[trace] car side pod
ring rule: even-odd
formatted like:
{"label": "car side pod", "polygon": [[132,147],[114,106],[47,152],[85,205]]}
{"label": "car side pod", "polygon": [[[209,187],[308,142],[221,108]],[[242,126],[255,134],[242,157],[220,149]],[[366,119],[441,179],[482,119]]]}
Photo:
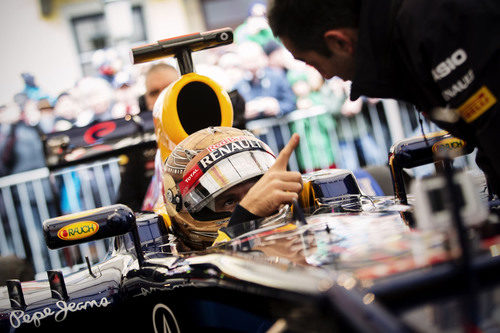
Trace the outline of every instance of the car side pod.
{"label": "car side pod", "polygon": [[391,148],[389,154],[389,164],[396,198],[400,200],[401,204],[407,204],[407,194],[404,183],[403,172],[403,168],[412,168],[435,162],[442,162],[445,158],[452,157],[453,158],[471,153],[475,147],[467,145],[464,141],[453,136],[445,131],[439,131],[428,135],[415,137],[402,140],[394,144]]}
{"label": "car side pod", "polygon": [[140,266],[144,264],[144,259],[137,230],[135,214],[130,208],[122,204],[118,204],[104,207],[49,219],[43,222],[43,231],[46,244],[51,249],[55,249],[110,237],[131,233]]}

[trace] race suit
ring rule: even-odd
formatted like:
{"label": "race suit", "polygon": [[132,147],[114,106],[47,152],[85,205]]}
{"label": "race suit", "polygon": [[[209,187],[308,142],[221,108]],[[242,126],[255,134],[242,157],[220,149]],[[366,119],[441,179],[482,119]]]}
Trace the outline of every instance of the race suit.
{"label": "race suit", "polygon": [[[356,56],[356,72],[354,76],[350,98],[354,100],[361,96],[401,99],[412,103],[438,125],[478,148],[477,163],[485,172],[491,191],[500,195],[500,112],[499,108],[500,86],[500,0],[362,0]],[[450,112],[460,117],[450,117]]]}

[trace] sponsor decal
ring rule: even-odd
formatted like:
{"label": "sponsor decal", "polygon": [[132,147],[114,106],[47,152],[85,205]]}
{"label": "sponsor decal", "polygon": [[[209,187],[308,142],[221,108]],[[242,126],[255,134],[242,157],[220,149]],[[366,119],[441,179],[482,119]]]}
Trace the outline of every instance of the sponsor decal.
{"label": "sponsor decal", "polygon": [[175,316],[170,308],[162,303],[158,303],[153,309],[153,315],[152,313],[154,332],[157,333],[161,332],[164,333],[180,333],[180,329]]}
{"label": "sponsor decal", "polygon": [[179,184],[179,188],[181,192],[182,195],[184,195],[199,179],[203,174],[203,172],[198,165],[193,166],[190,170]]}
{"label": "sponsor decal", "polygon": [[57,235],[59,239],[66,240],[76,240],[89,237],[93,235],[98,232],[99,226],[97,222],[91,221],[82,221],[74,223],[65,226],[58,231]]}
{"label": "sponsor decal", "polygon": [[221,188],[230,183],[230,180],[226,177],[225,176],[222,170],[216,165],[207,172],[212,176],[212,178],[217,184],[220,188]]}
{"label": "sponsor decal", "polygon": [[448,138],[440,141],[436,143],[432,146],[432,151],[435,153],[450,151],[458,149],[462,149],[466,144],[463,140],[456,138],[452,137],[454,138]]}
{"label": "sponsor decal", "polygon": [[475,93],[463,104],[457,109],[462,118],[468,123],[472,122],[480,116],[485,112],[498,101],[486,86],[483,86]]}
{"label": "sponsor decal", "polygon": [[243,140],[248,140],[249,138],[244,136],[240,136],[238,137],[232,137],[224,139],[206,148],[207,151],[211,152],[219,148],[220,147],[232,142]]}
{"label": "sponsor decal", "polygon": [[56,309],[49,307],[43,309],[32,313],[26,313],[21,310],[12,311],[10,314],[10,323],[13,328],[17,328],[23,323],[27,324],[32,323],[37,327],[39,327],[42,320],[53,315],[56,322],[61,322],[66,319],[68,312],[74,312],[86,310],[89,308],[94,308],[107,307],[110,303],[106,297],[101,298],[103,299],[80,302],[72,302],[68,303],[64,301],[58,301],[56,304]]}
{"label": "sponsor decal", "polygon": [[184,195],[192,188],[198,184],[201,177],[220,160],[234,154],[246,151],[253,151],[257,150],[264,151],[270,154],[274,157],[274,155],[268,146],[259,140],[244,136],[240,136],[238,137],[233,137],[224,139],[206,148],[205,151],[209,152],[206,156],[202,157],[198,163],[186,173],[179,185],[180,190],[182,195]]}
{"label": "sponsor decal", "polygon": [[254,150],[262,150],[267,152],[266,148],[262,145],[260,141],[254,140],[249,140],[245,139],[238,141],[232,142],[225,145],[221,146],[216,149],[212,151],[201,159],[198,163],[203,171],[205,171],[213,164],[217,161],[221,159],[230,155],[245,151]]}
{"label": "sponsor decal", "polygon": [[89,128],[84,134],[84,141],[88,144],[93,144],[103,137],[110,134],[111,133],[116,129],[116,125],[113,121],[108,121],[106,122],[99,123]]}
{"label": "sponsor decal", "polygon": [[445,101],[448,101],[455,97],[457,94],[467,89],[474,80],[474,72],[470,69],[463,77],[456,82],[449,88],[442,91],[442,95]]}
{"label": "sponsor decal", "polygon": [[467,60],[467,56],[466,52],[462,49],[458,49],[452,53],[450,57],[446,58],[443,62],[439,63],[435,68],[433,68],[431,72],[434,80],[436,82],[444,78],[454,71],[457,67],[461,65]]}

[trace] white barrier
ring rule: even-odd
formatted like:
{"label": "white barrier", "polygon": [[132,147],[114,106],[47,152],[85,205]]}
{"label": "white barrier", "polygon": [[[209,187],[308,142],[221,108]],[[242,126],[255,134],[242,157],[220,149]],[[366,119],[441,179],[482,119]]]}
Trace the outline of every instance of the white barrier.
{"label": "white barrier", "polygon": [[[411,105],[393,100],[382,100],[377,105],[366,103],[362,111],[350,117],[329,113],[325,107],[318,106],[305,110],[298,110],[279,118],[268,118],[251,121],[247,123],[247,128],[268,144],[275,152],[279,151],[288,140],[292,129],[302,137],[298,150],[301,159],[295,154],[290,158],[289,169],[294,170],[307,171],[331,167],[331,162],[324,158],[327,153],[335,156],[334,162],[337,167],[349,169],[355,169],[367,165],[382,165],[387,164],[387,154],[393,142],[413,135],[417,128],[419,115]],[[320,133],[317,135],[323,135],[329,144],[318,147],[312,142],[310,133]],[[360,140],[364,140],[372,145],[364,154],[360,150]],[[334,125],[325,127],[321,122],[326,120],[330,121],[330,117]],[[313,151],[316,149],[323,149],[320,153]]]}
{"label": "white barrier", "polygon": [[107,252],[107,243],[103,240],[57,250],[49,250],[45,245],[42,230],[42,222],[48,218],[112,204],[116,198],[121,180],[117,157],[107,160],[64,169],[52,173],[46,168],[37,169],[0,178],[0,255],[4,256],[14,254],[21,258],[26,258],[32,263],[36,273],[42,272],[48,269],[60,269],[67,266],[77,265],[85,262],[85,257],[89,257],[92,263],[104,259]]}

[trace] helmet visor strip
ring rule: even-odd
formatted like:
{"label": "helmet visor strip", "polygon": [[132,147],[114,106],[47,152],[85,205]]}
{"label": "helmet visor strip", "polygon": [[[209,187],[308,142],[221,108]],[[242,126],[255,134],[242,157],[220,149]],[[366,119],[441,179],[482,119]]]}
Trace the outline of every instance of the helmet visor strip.
{"label": "helmet visor strip", "polygon": [[[218,195],[222,193],[226,190],[244,181],[261,175],[271,167],[275,160],[275,157],[263,147],[258,146],[250,148],[236,149],[234,153],[223,156],[216,153],[215,156],[220,156],[207,165],[208,158],[204,163],[202,159],[192,168],[185,175],[180,185],[181,193],[184,205],[191,214],[198,211],[209,204]],[[219,148],[227,152],[223,146]]]}

